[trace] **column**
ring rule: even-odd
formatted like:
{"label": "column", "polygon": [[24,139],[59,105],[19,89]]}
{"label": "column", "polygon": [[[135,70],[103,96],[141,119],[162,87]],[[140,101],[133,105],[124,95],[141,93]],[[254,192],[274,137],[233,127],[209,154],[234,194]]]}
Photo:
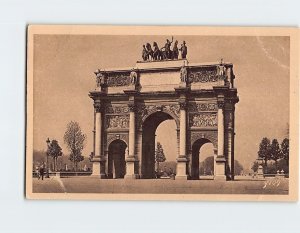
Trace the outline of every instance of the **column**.
{"label": "column", "polygon": [[135,166],[136,165],[135,146],[135,108],[134,103],[130,103],[129,106],[130,111],[129,120],[129,135],[128,156],[126,159],[126,173],[125,178],[127,178],[136,179],[137,177]]}
{"label": "column", "polygon": [[95,154],[92,160],[93,164],[93,169],[92,176],[96,176],[100,178],[104,178],[105,176],[105,165],[103,170],[103,158],[101,158],[102,132],[102,120],[101,107],[101,103],[99,100],[95,100],[94,104],[95,112],[95,143],[94,141],[95,147]]}
{"label": "column", "polygon": [[215,163],[216,166],[215,171],[215,178],[218,179],[226,179],[225,173],[225,169],[226,161],[224,154],[224,114],[223,110],[224,106],[224,100],[218,100],[218,142],[217,155]]}
{"label": "column", "polygon": [[176,179],[187,179],[187,168],[186,147],[186,104],[185,100],[184,100],[180,102],[180,127],[179,146],[179,156],[177,159],[177,166]]}

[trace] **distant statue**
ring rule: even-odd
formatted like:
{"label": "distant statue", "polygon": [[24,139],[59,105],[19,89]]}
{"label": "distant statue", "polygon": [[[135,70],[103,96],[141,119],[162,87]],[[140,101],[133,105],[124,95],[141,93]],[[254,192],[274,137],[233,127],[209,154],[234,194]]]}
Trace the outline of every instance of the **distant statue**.
{"label": "distant statue", "polygon": [[131,70],[130,77],[130,81],[132,85],[133,85],[137,84],[138,79],[138,75],[135,69],[134,68]]}
{"label": "distant statue", "polygon": [[148,55],[147,50],[145,45],[143,45],[143,49],[142,54],[143,61],[146,61],[147,59],[147,55],[148,57],[147,53]]}
{"label": "distant statue", "polygon": [[180,75],[181,81],[182,83],[186,83],[187,81],[188,76],[187,73],[187,68],[184,66],[183,66],[180,71]]}
{"label": "distant statue", "polygon": [[187,48],[186,43],[184,40],[182,45],[181,43],[181,48],[179,50],[181,51],[181,55],[182,59],[186,59],[187,53]]}
{"label": "distant statue", "polygon": [[178,44],[178,43],[177,39],[174,43],[173,49],[172,52],[172,59],[176,59],[177,61],[179,53]]}
{"label": "distant statue", "polygon": [[153,59],[156,60],[162,60],[163,58],[161,50],[159,48],[157,43],[155,42],[153,42]]}

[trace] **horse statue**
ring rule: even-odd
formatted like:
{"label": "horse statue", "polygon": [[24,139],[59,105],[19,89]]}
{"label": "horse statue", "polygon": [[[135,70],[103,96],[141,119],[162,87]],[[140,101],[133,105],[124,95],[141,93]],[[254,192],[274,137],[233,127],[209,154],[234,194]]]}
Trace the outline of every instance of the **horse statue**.
{"label": "horse statue", "polygon": [[157,42],[153,42],[153,49],[154,47],[153,54],[153,59],[156,60],[162,60],[163,58],[162,52],[161,51],[158,46]]}
{"label": "horse statue", "polygon": [[151,47],[150,43],[148,43],[146,44],[147,54],[147,60],[153,60],[153,51]]}

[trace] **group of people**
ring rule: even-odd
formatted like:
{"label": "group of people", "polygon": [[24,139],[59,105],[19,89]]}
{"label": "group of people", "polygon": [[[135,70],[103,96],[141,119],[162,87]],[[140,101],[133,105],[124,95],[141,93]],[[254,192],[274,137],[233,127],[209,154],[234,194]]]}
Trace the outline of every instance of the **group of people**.
{"label": "group of people", "polygon": [[44,177],[45,171],[44,165],[40,165],[42,166],[36,166],[36,171],[35,171],[37,175],[37,178],[40,179],[40,177],[43,181]]}
{"label": "group of people", "polygon": [[181,57],[182,59],[186,59],[187,53],[187,48],[186,43],[184,40],[179,49],[178,47],[178,43],[177,39],[174,43],[172,49],[171,46],[173,42],[173,36],[171,42],[168,38],[166,41],[165,46],[160,49],[159,49],[157,42],[153,42],[153,50],[152,48],[149,42],[145,45],[143,45],[142,57],[144,61],[155,60],[177,60],[179,57],[179,52],[181,52]]}

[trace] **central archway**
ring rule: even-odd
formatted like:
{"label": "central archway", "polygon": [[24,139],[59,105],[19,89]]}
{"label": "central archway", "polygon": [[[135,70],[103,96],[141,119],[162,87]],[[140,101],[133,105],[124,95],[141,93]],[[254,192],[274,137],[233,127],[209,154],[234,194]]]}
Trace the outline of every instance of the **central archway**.
{"label": "central archway", "polygon": [[[159,111],[154,113],[153,113],[144,120],[142,127],[142,147],[141,168],[141,178],[146,179],[152,179],[156,178],[155,169],[155,133],[158,126],[163,122],[167,120],[176,120],[169,114],[165,112]],[[177,128],[178,126],[176,122]]]}

